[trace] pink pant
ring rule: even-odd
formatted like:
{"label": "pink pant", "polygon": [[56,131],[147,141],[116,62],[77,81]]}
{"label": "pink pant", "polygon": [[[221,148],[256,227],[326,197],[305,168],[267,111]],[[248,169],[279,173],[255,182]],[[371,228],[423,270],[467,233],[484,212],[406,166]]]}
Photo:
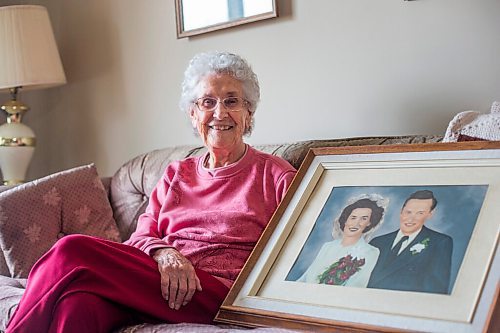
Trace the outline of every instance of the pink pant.
{"label": "pink pant", "polygon": [[191,302],[177,310],[170,309],[166,300],[162,298],[160,286],[160,275],[156,263],[152,258],[136,248],[130,246],[81,235],[73,235],[65,237],[56,243],[51,250],[38,261],[31,270],[26,291],[20,303],[8,325],[7,332],[108,332],[121,326],[144,322],[175,322],[211,323],[228,291],[227,287],[211,275],[201,270],[195,270],[201,281],[203,291],[196,292]]}

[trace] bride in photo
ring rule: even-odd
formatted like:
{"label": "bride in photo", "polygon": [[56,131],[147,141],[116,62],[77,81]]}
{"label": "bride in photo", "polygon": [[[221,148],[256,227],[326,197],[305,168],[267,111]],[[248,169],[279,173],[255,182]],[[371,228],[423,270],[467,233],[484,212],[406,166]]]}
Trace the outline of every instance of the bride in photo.
{"label": "bride in photo", "polygon": [[378,259],[379,251],[376,247],[369,245],[366,238],[372,233],[376,227],[381,225],[388,200],[377,194],[366,194],[349,200],[338,218],[334,221],[332,235],[334,240],[323,244],[314,261],[297,281],[311,283],[315,283],[356,287],[366,287],[372,271]]}

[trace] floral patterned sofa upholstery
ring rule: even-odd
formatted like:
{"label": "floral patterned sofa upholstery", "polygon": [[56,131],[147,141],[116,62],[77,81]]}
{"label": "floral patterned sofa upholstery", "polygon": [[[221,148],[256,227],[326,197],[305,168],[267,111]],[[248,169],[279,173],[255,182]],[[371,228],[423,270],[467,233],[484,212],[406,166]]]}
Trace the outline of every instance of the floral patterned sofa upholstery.
{"label": "floral patterned sofa upholstery", "polygon": [[[113,217],[122,240],[128,239],[130,235],[136,228],[137,217],[144,211],[150,194],[166,166],[172,161],[206,153],[206,148],[199,146],[178,146],[152,151],[138,156],[123,164],[113,176],[101,179],[107,194],[112,211]],[[274,144],[256,145],[255,148],[282,157],[290,162],[294,167],[298,168],[310,148],[371,145],[406,144],[436,142],[442,141],[442,136],[422,135],[408,135],[406,136],[366,137],[324,140],[312,140],[280,144]],[[24,291],[26,280],[18,277],[14,277],[6,266],[5,261],[11,260],[12,253],[2,247],[3,254],[0,258],[0,332],[4,332],[7,321],[14,311]],[[246,331],[244,328],[226,325],[172,324],[161,324],[157,325],[143,324],[134,326],[122,328],[119,332],[124,333],[138,332],[136,333],[157,332],[161,333],[176,332],[220,332],[224,333]],[[283,332],[287,330],[273,328],[258,328],[251,332]],[[0,192],[8,191],[10,187],[0,186]],[[0,223],[15,223],[15,221],[0,221]]]}

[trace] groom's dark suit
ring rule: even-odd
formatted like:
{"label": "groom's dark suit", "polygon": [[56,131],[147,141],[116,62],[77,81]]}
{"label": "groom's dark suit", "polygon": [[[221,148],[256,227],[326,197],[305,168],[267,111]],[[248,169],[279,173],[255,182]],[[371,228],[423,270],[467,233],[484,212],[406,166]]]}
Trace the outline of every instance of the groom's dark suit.
{"label": "groom's dark suit", "polygon": [[[453,244],[451,237],[435,231],[423,226],[421,230],[417,236],[396,258],[391,261],[391,248],[398,231],[377,237],[369,243],[380,250],[380,255],[369,280],[368,287],[373,288],[436,293],[442,293],[447,294],[449,286],[451,263]],[[413,246],[419,244],[428,243],[424,249],[417,253],[416,248],[423,246],[421,245]],[[413,253],[410,251],[413,247]]]}

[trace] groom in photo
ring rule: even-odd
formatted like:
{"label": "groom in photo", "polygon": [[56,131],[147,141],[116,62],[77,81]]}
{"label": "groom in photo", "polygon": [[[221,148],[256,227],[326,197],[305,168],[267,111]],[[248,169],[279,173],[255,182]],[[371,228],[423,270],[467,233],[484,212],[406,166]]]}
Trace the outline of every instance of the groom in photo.
{"label": "groom in photo", "polygon": [[370,243],[381,251],[368,283],[368,288],[373,288],[435,293],[448,294],[450,279],[451,261],[453,242],[450,236],[431,230],[423,224],[432,217],[437,201],[432,191],[428,190],[421,190],[410,195],[404,203],[400,213],[400,229],[388,234],[374,238]]}

